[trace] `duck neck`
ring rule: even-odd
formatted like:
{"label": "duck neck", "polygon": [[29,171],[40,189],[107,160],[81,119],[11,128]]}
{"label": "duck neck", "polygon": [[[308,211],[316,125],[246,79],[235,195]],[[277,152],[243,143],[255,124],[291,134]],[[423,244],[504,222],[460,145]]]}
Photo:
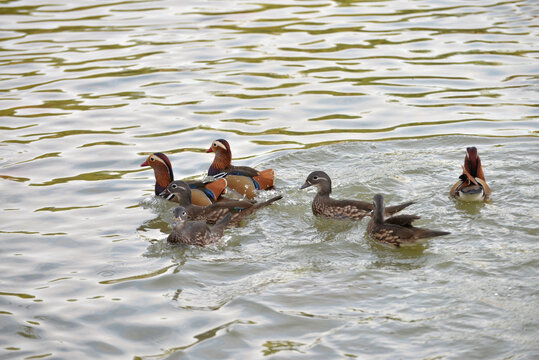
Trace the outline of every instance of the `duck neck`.
{"label": "duck neck", "polygon": [[374,222],[378,224],[382,224],[384,221],[384,217],[385,207],[383,203],[377,203],[373,211],[372,218]]}
{"label": "duck neck", "polygon": [[230,151],[219,151],[215,153],[215,155],[214,159],[209,169],[208,174],[209,176],[213,176],[221,172],[225,169],[231,165],[231,161],[232,157]]}
{"label": "duck neck", "polygon": [[191,192],[189,188],[187,191],[183,191],[179,193],[175,194],[178,196],[179,200],[179,205],[184,207],[186,208],[192,205],[192,203]]}
{"label": "duck neck", "polygon": [[329,197],[332,191],[331,185],[330,181],[329,183],[319,183],[318,186],[318,191],[317,195],[323,197]]}
{"label": "duck neck", "polygon": [[163,165],[158,166],[154,167],[154,173],[156,181],[155,186],[155,191],[157,195],[166,189],[168,185],[173,179],[172,171],[169,171],[169,169]]}

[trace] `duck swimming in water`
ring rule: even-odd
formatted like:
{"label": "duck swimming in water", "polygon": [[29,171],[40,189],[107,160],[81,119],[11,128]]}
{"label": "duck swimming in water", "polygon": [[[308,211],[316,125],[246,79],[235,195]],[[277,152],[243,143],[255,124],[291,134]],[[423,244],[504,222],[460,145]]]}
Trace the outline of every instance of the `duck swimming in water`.
{"label": "duck swimming in water", "polygon": [[486,182],[481,164],[481,160],[477,152],[477,147],[468,147],[466,150],[466,156],[462,167],[463,171],[459,178],[459,181],[450,189],[450,196],[466,201],[488,201],[491,191]]}
{"label": "duck swimming in water", "polygon": [[208,171],[208,175],[217,178],[226,178],[227,182],[227,187],[234,190],[250,199],[255,198],[257,190],[265,190],[273,188],[274,182],[274,171],[270,169],[259,171],[253,168],[246,166],[235,166],[231,164],[232,157],[230,145],[225,139],[219,139],[213,141],[210,147],[206,152],[208,153],[215,152],[214,159]]}
{"label": "duck swimming in water", "polygon": [[[339,200],[329,197],[332,191],[331,180],[329,176],[324,171],[315,171],[310,173],[305,182],[300,189],[304,189],[311,186],[316,186],[318,191],[312,202],[312,210],[315,215],[337,219],[347,219],[360,220],[366,216],[370,216],[374,206],[371,203],[357,200]],[[415,203],[413,202],[407,202],[402,204],[385,208],[386,217],[395,213]]]}
{"label": "duck swimming in water", "polygon": [[[154,170],[155,182],[155,194],[169,200],[177,202],[179,201],[176,197],[165,191],[169,183],[174,181],[174,177],[171,163],[168,157],[165,154],[157,152],[149,155],[147,159],[140,166],[142,167],[149,166]],[[211,182],[192,181],[188,182],[189,187],[191,190],[193,203],[202,206],[209,205],[218,200],[224,192],[227,184],[225,179],[218,179],[218,180]]]}
{"label": "duck swimming in water", "polygon": [[367,231],[371,238],[382,243],[393,245],[397,247],[415,245],[423,242],[428,238],[450,234],[449,232],[425,229],[414,227],[411,222],[421,218],[416,215],[398,215],[385,219],[385,207],[383,195],[378,194],[373,197],[373,205],[374,209],[372,217],[367,226]]}
{"label": "duck swimming in water", "polygon": [[225,200],[217,202],[207,206],[200,206],[192,204],[191,197],[191,192],[187,184],[182,181],[173,181],[168,185],[167,189],[171,194],[175,194],[179,199],[179,203],[184,209],[189,220],[203,220],[210,224],[214,224],[221,220],[226,214],[231,213],[232,217],[228,225],[236,225],[244,218],[262,208],[269,205],[278,200],[282,199],[282,195],[276,196],[266,201],[258,203],[248,200]]}
{"label": "duck swimming in water", "polygon": [[176,221],[175,227],[169,235],[167,239],[168,243],[178,244],[178,243],[191,245],[204,246],[218,241],[223,236],[224,230],[230,221],[232,216],[231,213],[226,214],[221,220],[211,227],[204,221],[190,221],[184,208],[180,206],[174,209],[174,214]]}

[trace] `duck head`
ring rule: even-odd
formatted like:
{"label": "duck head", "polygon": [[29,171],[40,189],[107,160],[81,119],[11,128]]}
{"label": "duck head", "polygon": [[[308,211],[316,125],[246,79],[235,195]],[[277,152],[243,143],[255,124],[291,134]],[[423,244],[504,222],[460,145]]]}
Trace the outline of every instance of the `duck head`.
{"label": "duck head", "polygon": [[210,147],[206,152],[207,153],[215,152],[215,156],[213,162],[209,168],[208,175],[212,176],[219,173],[223,170],[231,165],[232,156],[230,146],[226,140],[222,139],[218,139],[213,141]]}
{"label": "duck head", "polygon": [[169,159],[165,154],[161,153],[153,153],[140,165],[141,167],[150,166],[154,171],[156,181],[155,186],[155,192],[158,196],[162,191],[166,189],[167,185],[174,180],[173,172],[171,163]]}
{"label": "duck head", "polygon": [[182,222],[186,221],[188,218],[186,210],[183,206],[177,206],[173,211],[174,217],[176,221],[181,223]]}
{"label": "duck head", "polygon": [[323,195],[329,195],[331,192],[331,180],[329,176],[325,172],[321,171],[315,171],[310,173],[305,182],[299,189],[304,189],[311,186],[316,186],[318,189],[318,194]]}
{"label": "duck head", "polygon": [[192,204],[191,191],[187,183],[179,180],[171,182],[164,191],[159,195],[165,195],[167,192],[176,195],[178,198],[181,206],[188,206]]}

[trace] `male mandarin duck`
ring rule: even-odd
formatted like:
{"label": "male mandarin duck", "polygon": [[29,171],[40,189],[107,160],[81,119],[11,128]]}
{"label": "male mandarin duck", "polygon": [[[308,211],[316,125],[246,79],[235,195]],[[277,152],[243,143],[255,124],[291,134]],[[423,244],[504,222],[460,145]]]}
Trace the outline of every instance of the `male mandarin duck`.
{"label": "male mandarin duck", "polygon": [[192,204],[191,199],[191,192],[186,183],[182,181],[173,181],[168,185],[167,189],[170,193],[174,194],[180,199],[179,203],[184,209],[189,220],[203,220],[210,224],[214,224],[221,220],[226,214],[231,213],[232,218],[229,225],[237,225],[242,219],[263,207],[267,206],[282,198],[281,194],[266,201],[258,203],[246,200],[232,201],[220,201],[204,207]]}
{"label": "male mandarin duck", "polygon": [[217,178],[221,178],[226,176],[227,186],[250,199],[254,198],[256,194],[256,190],[262,190],[271,189],[274,184],[274,173],[272,169],[260,171],[247,166],[235,166],[231,164],[232,156],[229,143],[223,139],[214,140],[206,153],[215,152],[215,157],[208,171],[208,175]]}
{"label": "male mandarin duck", "polygon": [[[316,186],[318,191],[312,202],[312,210],[314,214],[328,218],[361,220],[364,216],[370,216],[374,206],[371,203],[357,200],[337,200],[330,197],[332,191],[330,178],[324,171],[314,171],[307,177],[306,182],[302,185],[300,189],[304,189],[311,186]],[[413,202],[407,202],[402,204],[389,207],[385,209],[385,214],[389,216],[415,203]]]}
{"label": "male mandarin duck", "polygon": [[467,151],[463,167],[463,172],[456,184],[452,188],[450,191],[450,196],[458,198],[467,201],[486,201],[490,198],[491,191],[486,182],[484,174],[482,169],[480,157],[478,156],[476,147],[469,147],[465,150]]}
{"label": "male mandarin duck", "polygon": [[414,227],[411,223],[421,217],[415,215],[398,215],[385,219],[385,208],[383,196],[379,194],[374,196],[373,206],[374,208],[372,217],[369,222],[367,227],[367,231],[371,238],[382,243],[393,245],[397,247],[415,245],[425,241],[428,238],[450,234],[449,232],[432,230]]}
{"label": "male mandarin duck", "polygon": [[176,224],[174,228],[167,238],[167,242],[176,244],[177,243],[202,246],[218,241],[223,235],[224,230],[231,220],[232,214],[227,214],[218,222],[214,226],[210,226],[204,221],[193,221],[189,220],[184,207],[180,206],[174,209],[174,215],[176,220]]}
{"label": "male mandarin duck", "polygon": [[[169,193],[163,193],[166,189],[169,183],[174,180],[174,177],[171,163],[168,157],[162,153],[152,153],[141,165],[141,167],[148,166],[153,168],[156,181],[155,184],[155,194],[170,200],[178,202],[177,198]],[[198,181],[192,181],[188,182],[192,197],[193,203],[202,206],[210,205],[210,204],[218,199],[225,190],[227,183],[225,179],[219,179],[215,181],[207,183],[205,183]]]}

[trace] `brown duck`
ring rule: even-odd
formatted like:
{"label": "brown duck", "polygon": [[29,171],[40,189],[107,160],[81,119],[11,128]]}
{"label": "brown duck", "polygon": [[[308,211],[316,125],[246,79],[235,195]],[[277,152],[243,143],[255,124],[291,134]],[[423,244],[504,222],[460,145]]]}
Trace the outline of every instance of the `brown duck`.
{"label": "brown duck", "polygon": [[477,153],[477,147],[469,147],[465,150],[467,151],[463,167],[462,165],[463,172],[459,179],[455,184],[450,191],[450,196],[466,201],[488,201],[491,191],[486,182],[481,164],[481,160]]}
{"label": "brown duck", "polygon": [[176,224],[174,228],[167,238],[167,242],[177,244],[178,243],[191,245],[204,246],[218,241],[223,235],[224,230],[230,221],[233,214],[227,214],[218,222],[214,225],[210,226],[204,221],[193,221],[189,220],[184,207],[180,206],[174,209],[174,215],[176,220]]}
{"label": "brown duck", "polygon": [[428,238],[450,234],[449,232],[432,230],[414,227],[411,223],[421,217],[415,215],[399,215],[384,219],[385,209],[384,199],[382,195],[378,194],[374,196],[373,203],[374,208],[372,217],[367,226],[367,231],[371,238],[380,242],[393,245],[397,247],[415,245],[425,241]]}
{"label": "brown duck", "polygon": [[[313,171],[307,178],[305,182],[300,189],[304,189],[311,186],[316,186],[318,191],[312,202],[312,210],[314,214],[328,218],[361,220],[364,216],[370,216],[374,206],[371,203],[357,200],[337,200],[330,197],[332,190],[330,177],[324,171]],[[386,217],[395,213],[415,203],[413,202],[407,202],[402,204],[385,208]]]}
{"label": "brown duck", "polygon": [[260,171],[247,166],[235,166],[231,164],[232,156],[229,143],[223,139],[219,139],[212,142],[211,147],[205,152],[209,153],[214,152],[215,154],[214,159],[208,171],[208,175],[217,178],[226,177],[228,187],[234,190],[250,199],[254,198],[257,190],[264,190],[273,188],[274,182],[274,173],[272,169]]}
{"label": "brown duck", "polygon": [[258,203],[247,200],[223,200],[204,207],[192,204],[191,199],[191,193],[187,184],[182,181],[173,181],[168,185],[167,189],[171,194],[175,194],[179,199],[179,204],[184,208],[189,220],[203,220],[210,224],[214,224],[223,218],[226,214],[231,213],[232,217],[228,225],[237,225],[242,219],[260,209],[271,204],[276,201],[281,199],[282,195],[276,196],[266,201]]}
{"label": "brown duck", "polygon": [[[178,202],[178,199],[165,191],[169,183],[173,181],[174,177],[171,163],[168,157],[162,153],[152,153],[141,165],[141,167],[150,166],[154,170],[155,180],[155,194],[172,201]],[[212,182],[189,181],[188,183],[191,190],[193,203],[201,206],[210,205],[212,202],[217,201],[224,192],[227,184],[225,179],[219,179]]]}

